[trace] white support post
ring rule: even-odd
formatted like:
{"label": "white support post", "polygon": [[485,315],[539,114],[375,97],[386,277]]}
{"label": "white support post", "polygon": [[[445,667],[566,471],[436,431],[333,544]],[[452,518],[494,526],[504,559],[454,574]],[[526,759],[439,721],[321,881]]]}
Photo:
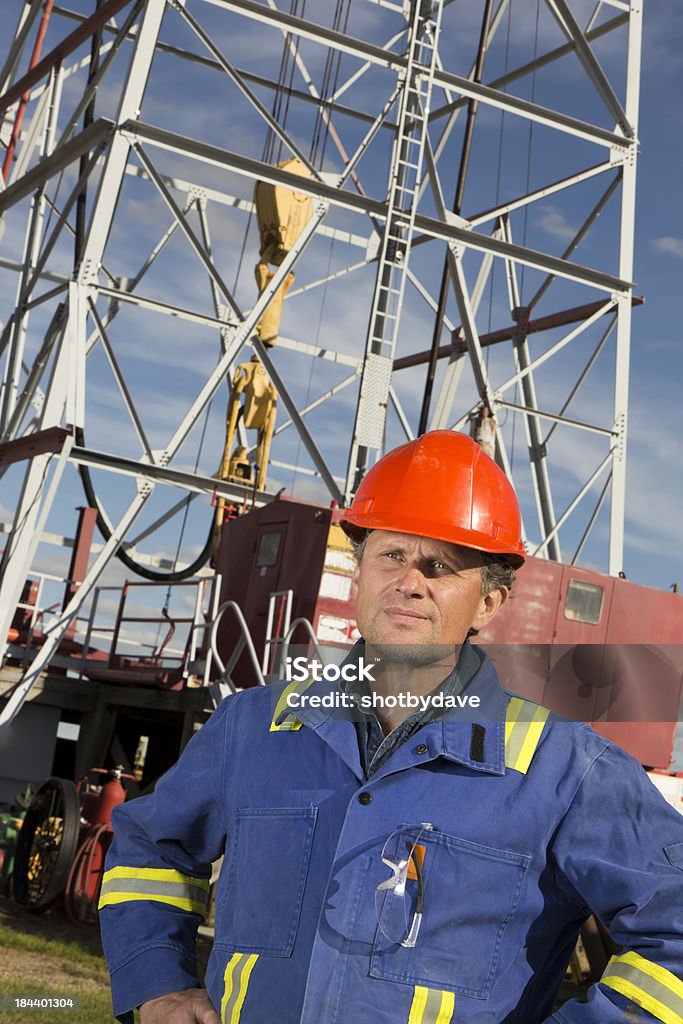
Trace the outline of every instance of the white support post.
{"label": "white support post", "polygon": [[[29,316],[29,311],[26,307],[31,280],[38,262],[42,238],[46,204],[44,188],[40,188],[33,197],[26,231],[22,261],[23,267],[17,287],[17,301],[5,365],[0,414],[0,437],[5,437],[19,393]],[[62,70],[53,70],[47,92],[48,97],[41,144],[41,158],[49,157],[53,147],[61,90]]]}
{"label": "white support post", "polygon": [[[555,517],[547,461],[547,450],[543,441],[540,420],[533,413],[524,417],[524,427],[529,454],[532,483],[541,537],[547,537],[555,523]],[[510,306],[512,316],[517,318],[520,328],[519,334],[513,340],[513,353],[517,371],[527,370],[521,381],[524,406],[530,410],[537,410],[538,406],[533,373],[528,369],[531,361],[526,329],[529,315],[529,309],[522,307],[515,266],[512,262],[506,261]],[[548,558],[555,561],[561,561],[560,536],[556,533],[549,541],[544,551]],[[509,219],[505,217],[502,222],[504,236],[507,241],[512,241]]]}
{"label": "white support post", "polygon": [[[78,278],[83,283],[96,283],[104,248],[111,229],[113,218],[124,176],[130,148],[130,141],[118,130],[113,137],[102,174],[92,216],[91,226],[85,246]],[[118,125],[138,118],[166,6],[165,0],[148,0],[136,36],[135,48],[117,116]]]}
{"label": "white support post", "polygon": [[[614,576],[623,570],[624,524],[626,501],[626,456],[628,421],[631,313],[631,291],[617,297],[618,316],[616,338],[614,427],[618,435],[613,458],[610,521],[609,573]],[[631,146],[623,161],[623,182],[622,187],[619,273],[622,280],[632,281],[635,219],[636,183],[636,146]],[[640,84],[640,66],[642,35],[642,0],[633,0],[630,7],[626,91],[626,115],[637,137]]]}
{"label": "white support post", "polygon": [[[51,488],[47,496],[43,495],[49,464],[55,453],[46,453],[33,457],[28,463],[21,495],[17,505],[11,533],[0,563],[0,664],[6,650],[8,633],[21,592],[34,558],[42,526],[38,527],[39,517],[43,526],[55,495],[55,487]],[[67,399],[69,384],[69,361],[68,344],[65,337],[56,358],[39,428],[43,430],[60,424]],[[66,454],[63,448],[62,457]]]}

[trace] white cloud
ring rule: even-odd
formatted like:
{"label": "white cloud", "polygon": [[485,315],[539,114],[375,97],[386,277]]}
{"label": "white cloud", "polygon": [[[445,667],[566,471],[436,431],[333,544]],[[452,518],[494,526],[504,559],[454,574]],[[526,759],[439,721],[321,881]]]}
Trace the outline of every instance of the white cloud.
{"label": "white cloud", "polygon": [[557,207],[549,205],[541,208],[540,215],[537,221],[538,226],[549,235],[562,241],[569,241],[575,237],[576,229],[568,223],[564,215]]}
{"label": "white cloud", "polygon": [[672,236],[662,236],[662,237],[651,240],[651,246],[661,252],[668,253],[683,259],[683,239]]}

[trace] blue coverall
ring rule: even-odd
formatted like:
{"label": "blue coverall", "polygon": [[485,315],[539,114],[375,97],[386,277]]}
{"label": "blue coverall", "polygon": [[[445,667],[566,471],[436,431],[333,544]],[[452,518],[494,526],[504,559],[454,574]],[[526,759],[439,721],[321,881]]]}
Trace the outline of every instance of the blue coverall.
{"label": "blue coverall", "polygon": [[[226,850],[217,890],[215,943],[206,977],[208,992],[226,1024],[532,1024],[547,1020],[563,1024],[613,1024],[636,1020],[683,1024],[683,819],[668,805],[633,759],[583,724],[565,721],[502,690],[491,662],[479,650],[483,665],[466,690],[481,697],[477,711],[450,711],[418,730],[368,780],[362,771],[354,723],[319,709],[287,710],[285,682],[227,697],[150,795],[118,807],[101,900],[101,923],[117,1018],[128,1024],[132,1008],[161,994],[196,986],[195,934],[207,904],[211,864]],[[424,912],[415,947],[390,942],[379,924],[374,892],[392,873],[380,856],[387,838],[403,825],[431,824],[421,835]],[[553,1003],[581,925],[592,910],[601,918],[621,948],[584,1004],[573,999],[552,1015]],[[321,680],[305,692],[325,696],[336,687]]]}

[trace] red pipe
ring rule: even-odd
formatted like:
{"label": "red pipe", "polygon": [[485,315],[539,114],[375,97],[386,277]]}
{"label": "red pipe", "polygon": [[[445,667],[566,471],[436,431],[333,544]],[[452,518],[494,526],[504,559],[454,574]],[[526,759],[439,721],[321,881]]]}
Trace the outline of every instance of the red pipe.
{"label": "red pipe", "polygon": [[[2,169],[3,180],[6,184],[8,179],[27,104],[31,90],[27,88],[22,94],[18,107],[12,132]],[[46,0],[29,65],[29,72],[33,70],[38,64],[54,0]]]}

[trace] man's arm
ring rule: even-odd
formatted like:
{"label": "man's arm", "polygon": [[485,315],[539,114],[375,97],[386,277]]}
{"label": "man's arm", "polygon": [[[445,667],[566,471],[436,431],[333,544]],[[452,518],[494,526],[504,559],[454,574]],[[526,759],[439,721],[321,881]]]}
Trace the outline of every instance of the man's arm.
{"label": "man's arm", "polygon": [[658,1021],[664,1024],[683,1024],[683,817],[667,804],[637,762],[617,747],[609,746],[591,764],[574,801],[557,834],[552,850],[556,865],[558,885],[576,902],[599,916],[622,951],[611,959],[600,981],[589,989],[587,1004],[572,999],[549,1019],[560,1024],[617,1024]]}
{"label": "man's arm", "polygon": [[[166,1024],[216,1024],[208,1013],[211,1008],[206,993],[199,993],[196,960],[196,932],[208,906],[211,865],[224,851],[226,819],[223,795],[223,772],[232,698],[228,697],[186,747],[177,763],[158,781],[154,793],[119,806],[113,816],[115,837],[108,855],[99,904],[103,945],[111,976],[114,1013],[123,1024],[132,1024],[134,1008],[146,1003],[141,1019],[144,1024],[153,1024],[163,1019]],[[174,1000],[165,1007],[150,1001],[172,994]]]}

